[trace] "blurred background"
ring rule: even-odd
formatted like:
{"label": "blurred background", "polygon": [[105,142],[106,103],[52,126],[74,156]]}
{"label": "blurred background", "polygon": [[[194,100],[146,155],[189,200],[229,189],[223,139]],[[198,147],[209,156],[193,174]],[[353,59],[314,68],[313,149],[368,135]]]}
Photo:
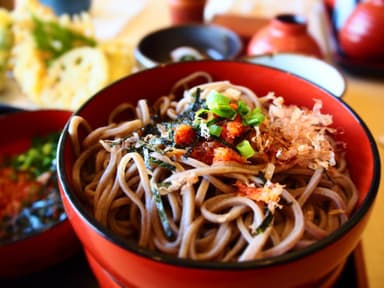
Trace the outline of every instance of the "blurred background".
{"label": "blurred background", "polygon": [[[263,54],[287,52],[302,55],[303,47],[308,48],[308,40],[313,42],[320,48],[320,55],[308,49],[308,56],[314,57],[337,69],[347,85],[340,96],[361,116],[371,130],[380,149],[381,158],[383,159],[384,129],[382,118],[384,79],[384,0],[358,0],[208,0],[204,1],[192,0],[69,0],[65,1],[53,0],[0,0],[0,6],[9,12],[0,14],[0,57],[6,68],[1,71],[4,77],[0,98],[0,104],[23,109],[60,108],[74,111],[102,88],[121,78],[146,68],[138,65],[139,60],[137,51],[140,43],[145,37],[162,29],[185,24],[214,24],[228,29],[238,35],[243,46],[236,59],[252,59]],[[351,265],[352,270],[358,276],[351,285],[342,287],[382,287],[384,280],[382,269],[384,262],[384,232],[382,228],[384,216],[384,192],[382,184],[374,211],[363,237],[358,256]],[[29,11],[33,11],[45,24],[54,22],[91,40],[92,50],[86,45],[72,47],[55,60],[58,64],[46,65],[46,57],[31,42],[34,35]],[[13,287],[21,287],[28,282],[49,279],[65,274],[68,281],[63,287],[98,287],[82,255],[78,255],[69,261],[42,272],[12,282]],[[284,42],[273,39],[268,29],[277,15],[290,15],[288,23],[304,27],[300,37],[287,35]],[[7,29],[13,29],[12,46],[2,45],[6,38]],[[159,49],[162,41],[167,42],[166,37],[152,47],[154,55]],[[261,44],[269,46],[262,51],[251,48]],[[77,65],[76,57],[83,59],[84,65]],[[307,73],[316,68],[307,65]],[[288,39],[292,39],[292,46],[287,46]],[[8,281],[3,285],[12,285]]]}

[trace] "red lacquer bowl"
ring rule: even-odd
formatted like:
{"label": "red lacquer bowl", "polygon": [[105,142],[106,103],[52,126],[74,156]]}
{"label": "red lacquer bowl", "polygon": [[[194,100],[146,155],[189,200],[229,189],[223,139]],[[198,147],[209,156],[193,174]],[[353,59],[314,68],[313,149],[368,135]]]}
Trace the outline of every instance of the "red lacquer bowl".
{"label": "red lacquer bowl", "polygon": [[[32,233],[22,237],[14,241],[6,241],[0,242],[0,278],[7,278],[25,275],[42,270],[50,266],[68,258],[76,253],[80,251],[80,244],[67,218],[64,218],[46,230]],[[0,116],[0,153],[9,154],[17,154],[23,152],[31,146],[32,138],[39,136],[43,136],[49,133],[59,131],[64,128],[66,122],[69,118],[72,112],[61,110],[37,110],[33,111],[24,111]]]}
{"label": "red lacquer bowl", "polygon": [[264,95],[268,92],[275,91],[277,95],[283,95],[288,102],[302,106],[313,107],[313,98],[320,99],[323,103],[323,112],[334,114],[334,126],[345,131],[338,139],[347,143],[347,159],[352,177],[361,193],[357,209],[345,225],[335,232],[309,247],[269,259],[238,263],[199,262],[179,259],[145,250],[103,228],[87,211],[75,193],[71,173],[74,162],[74,154],[66,126],[59,143],[58,169],[61,192],[67,214],[85,248],[90,263],[102,287],[114,287],[120,284],[125,287],[165,287],[169,288],[190,287],[290,287],[319,287],[331,285],[347,258],[357,245],[368,220],[377,193],[380,177],[380,163],[377,149],[374,139],[366,126],[356,113],[341,100],[315,85],[301,78],[273,68],[244,62],[220,61],[198,61],[172,64],[142,71],[121,80],[101,91],[81,107],[75,114],[85,117],[94,129],[105,124],[112,109],[128,99],[135,105],[138,99],[146,98],[152,101],[158,97],[167,93],[172,85],[180,78],[196,71],[205,71],[213,75],[215,80],[229,80],[236,84],[247,86],[259,95]]}

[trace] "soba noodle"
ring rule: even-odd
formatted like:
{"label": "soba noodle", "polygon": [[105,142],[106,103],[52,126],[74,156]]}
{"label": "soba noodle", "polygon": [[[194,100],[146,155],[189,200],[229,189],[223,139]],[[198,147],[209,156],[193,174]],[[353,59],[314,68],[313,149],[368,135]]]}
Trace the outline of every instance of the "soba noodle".
{"label": "soba noodle", "polygon": [[[284,104],[284,99],[271,93],[258,98],[250,89],[224,81],[213,82],[210,75],[199,72],[178,81],[169,94],[159,98],[155,104],[150,106],[145,100],[138,101],[137,107],[124,103],[111,113],[108,124],[93,130],[86,120],[79,116],[72,117],[69,129],[77,159],[73,168],[73,181],[76,191],[98,221],[116,234],[136,242],[143,247],[179,257],[205,261],[244,261],[280,255],[308,245],[326,236],[340,227],[348,218],[357,203],[358,193],[348,174],[342,149],[332,138],[332,116],[320,113],[321,102],[316,100],[312,110]],[[187,85],[198,78],[204,78],[206,83],[191,87]],[[131,115],[130,119],[118,122],[121,115]],[[176,95],[179,89],[185,89],[181,98]],[[80,130],[86,130],[86,137],[80,138]],[[248,149],[242,150],[240,143]]]}

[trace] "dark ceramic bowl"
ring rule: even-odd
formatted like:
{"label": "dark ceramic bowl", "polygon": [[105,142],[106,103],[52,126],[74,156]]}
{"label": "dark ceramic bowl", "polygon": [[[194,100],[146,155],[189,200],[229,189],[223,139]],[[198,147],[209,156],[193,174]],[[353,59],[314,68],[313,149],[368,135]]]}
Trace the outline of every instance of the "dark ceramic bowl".
{"label": "dark ceramic bowl", "polygon": [[66,211],[73,226],[84,247],[91,266],[102,287],[165,287],[169,288],[188,287],[224,288],[237,287],[331,287],[348,257],[358,244],[368,221],[378,189],[380,174],[380,160],[375,142],[370,132],[362,120],[342,99],[335,97],[325,90],[295,75],[270,67],[243,62],[227,61],[194,61],[166,65],[136,73],[115,83],[101,91],[81,107],[75,114],[84,117],[94,130],[107,123],[109,113],[118,105],[128,100],[135,105],[138,99],[146,98],[150,102],[167,93],[173,84],[179,79],[196,71],[205,71],[211,74],[215,80],[229,80],[233,83],[248,87],[260,96],[272,91],[284,96],[287,102],[312,108],[314,98],[323,101],[323,112],[333,114],[334,127],[343,129],[345,133],[339,134],[337,139],[346,143],[348,165],[351,175],[360,193],[358,206],[350,218],[341,228],[310,246],[271,258],[235,263],[208,262],[187,260],[161,254],[141,248],[136,244],[116,235],[97,222],[82,203],[73,186],[72,171],[75,158],[67,125],[59,140],[58,163],[59,183]]}
{"label": "dark ceramic bowl", "polygon": [[176,61],[171,56],[171,52],[180,47],[190,47],[198,51],[204,58],[208,58],[216,60],[233,59],[240,55],[243,49],[243,45],[239,36],[234,32],[226,28],[219,26],[207,24],[186,24],[172,26],[155,31],[147,35],[140,40],[134,52],[136,60],[140,68],[149,68],[157,65]]}
{"label": "dark ceramic bowl", "polygon": [[[0,278],[10,278],[24,275],[39,271],[66,259],[80,250],[80,244],[66,216],[59,220],[43,230],[38,230],[19,237],[17,240],[6,240],[0,241]],[[49,110],[19,111],[15,108],[3,107],[2,113],[8,112],[0,116],[0,154],[17,154],[25,151],[31,144],[32,138],[61,130],[70,116],[72,112],[60,110]]]}

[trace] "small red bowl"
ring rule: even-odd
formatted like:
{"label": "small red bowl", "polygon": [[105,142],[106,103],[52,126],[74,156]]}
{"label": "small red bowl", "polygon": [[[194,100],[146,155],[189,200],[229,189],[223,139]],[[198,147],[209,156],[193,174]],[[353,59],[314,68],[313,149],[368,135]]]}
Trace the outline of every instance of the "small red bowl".
{"label": "small red bowl", "polygon": [[[73,255],[80,250],[80,244],[67,218],[61,220],[46,230],[34,232],[18,239],[13,241],[11,240],[0,242],[0,278],[5,278],[21,276],[42,270],[67,258]],[[15,154],[23,152],[30,147],[32,139],[37,136],[43,136],[49,133],[59,131],[64,127],[72,112],[61,110],[35,110],[33,111],[25,111],[15,112],[0,116],[0,150],[0,154]]]}
{"label": "small red bowl", "polygon": [[380,160],[375,142],[370,132],[362,120],[348,105],[325,90],[297,76],[274,68],[242,62],[228,61],[197,61],[172,64],[142,71],[121,80],[101,91],[81,107],[75,114],[84,117],[94,129],[105,124],[111,111],[119,104],[128,100],[134,104],[140,99],[145,98],[151,101],[169,92],[170,87],[179,79],[197,71],[205,71],[211,74],[215,80],[229,80],[233,83],[251,88],[257,95],[264,95],[271,91],[283,96],[287,102],[302,106],[313,107],[313,99],[320,99],[323,103],[323,112],[333,114],[334,127],[341,128],[346,131],[337,138],[347,144],[347,160],[353,180],[361,193],[357,209],[346,223],[339,229],[311,246],[272,258],[238,263],[199,262],[162,255],[138,247],[138,245],[111,233],[94,219],[76,194],[71,174],[75,158],[67,126],[61,136],[58,151],[58,163],[59,183],[67,215],[84,247],[88,258],[102,287],[114,287],[113,283],[128,287],[210,287],[275,287],[323,287],[334,282],[347,258],[357,245],[369,218],[378,189],[380,174]]}

